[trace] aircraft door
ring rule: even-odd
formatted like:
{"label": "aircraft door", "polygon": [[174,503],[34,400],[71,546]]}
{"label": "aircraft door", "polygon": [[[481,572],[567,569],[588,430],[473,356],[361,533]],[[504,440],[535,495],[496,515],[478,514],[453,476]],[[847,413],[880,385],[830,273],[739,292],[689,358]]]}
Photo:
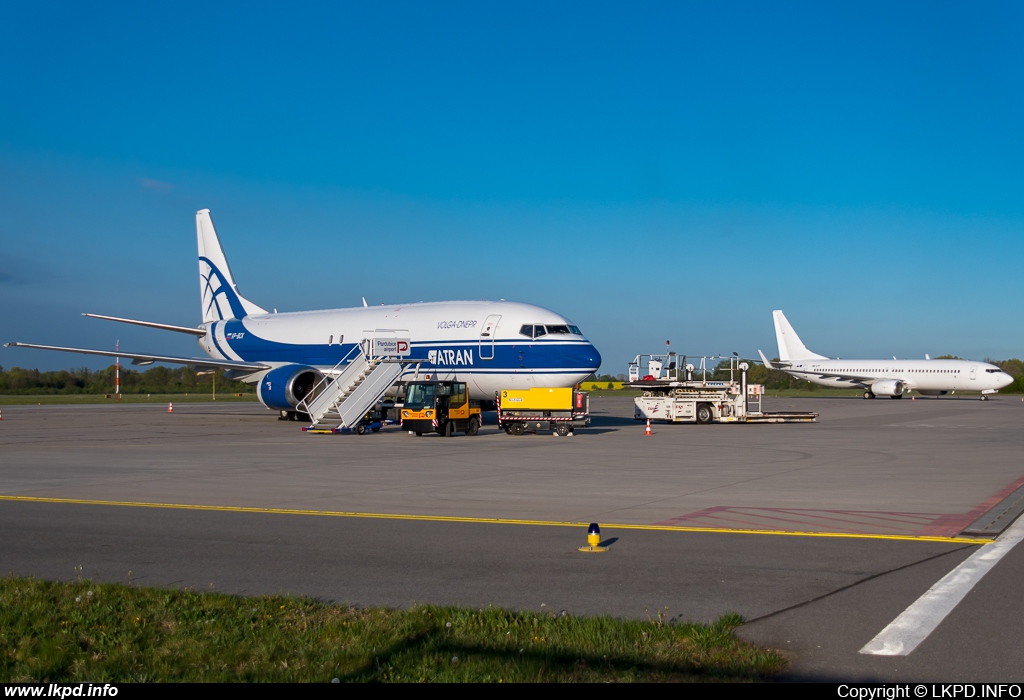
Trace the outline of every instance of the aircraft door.
{"label": "aircraft door", "polygon": [[970,367],[970,371],[969,376],[970,380],[976,380],[977,376],[977,365],[971,365]]}
{"label": "aircraft door", "polygon": [[494,337],[496,332],[496,328],[501,315],[495,314],[487,317],[481,329],[479,339],[479,350],[478,355],[481,360],[493,360],[495,351]]}

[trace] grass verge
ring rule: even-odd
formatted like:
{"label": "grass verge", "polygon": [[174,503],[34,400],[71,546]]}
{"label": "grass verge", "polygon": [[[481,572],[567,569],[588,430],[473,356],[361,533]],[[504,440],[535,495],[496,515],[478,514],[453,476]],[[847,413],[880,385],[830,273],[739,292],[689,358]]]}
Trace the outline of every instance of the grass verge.
{"label": "grass verge", "polygon": [[755,681],[783,670],[784,658],[736,639],[732,631],[742,620],[729,615],[710,625],[669,623],[661,615],[644,622],[554,614],[423,606],[408,610],[362,609],[291,597],[241,597],[184,590],[139,589],[124,585],[0,578],[0,682],[253,681],[300,682],[358,681],[517,682],[583,681]]}

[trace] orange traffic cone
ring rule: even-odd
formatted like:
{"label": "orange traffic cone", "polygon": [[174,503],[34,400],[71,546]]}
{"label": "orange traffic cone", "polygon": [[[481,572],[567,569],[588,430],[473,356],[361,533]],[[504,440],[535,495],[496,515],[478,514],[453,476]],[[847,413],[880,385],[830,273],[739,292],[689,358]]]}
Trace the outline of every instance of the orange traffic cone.
{"label": "orange traffic cone", "polygon": [[173,413],[173,403],[169,403],[167,412],[169,413]]}
{"label": "orange traffic cone", "polygon": [[0,421],[2,421],[2,409],[0,409]]}
{"label": "orange traffic cone", "polygon": [[650,419],[648,418],[646,423],[645,436],[651,436],[652,434],[650,422]]}

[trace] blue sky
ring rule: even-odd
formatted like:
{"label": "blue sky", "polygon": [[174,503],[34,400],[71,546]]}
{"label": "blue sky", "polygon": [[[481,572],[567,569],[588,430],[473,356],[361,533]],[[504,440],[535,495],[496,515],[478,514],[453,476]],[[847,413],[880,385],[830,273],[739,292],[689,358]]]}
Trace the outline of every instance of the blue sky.
{"label": "blue sky", "polygon": [[[604,355],[603,372],[619,373],[634,354],[660,350],[667,338],[680,353],[776,352],[770,311],[782,307],[809,347],[824,354],[857,357],[937,355],[1004,358],[1024,356],[1019,274],[1024,250],[1024,62],[1019,35],[1024,6],[1018,3],[493,3],[307,3],[294,7],[253,3],[95,4],[35,2],[0,6],[0,339],[106,348],[194,355],[200,352],[190,338],[82,318],[83,310],[194,326],[199,315],[194,212],[210,207],[241,291],[263,307],[291,310],[424,300],[504,298],[546,305],[576,321]],[[0,364],[45,368],[108,365],[104,359],[5,349]],[[409,268],[425,264],[441,271],[426,288]]]}

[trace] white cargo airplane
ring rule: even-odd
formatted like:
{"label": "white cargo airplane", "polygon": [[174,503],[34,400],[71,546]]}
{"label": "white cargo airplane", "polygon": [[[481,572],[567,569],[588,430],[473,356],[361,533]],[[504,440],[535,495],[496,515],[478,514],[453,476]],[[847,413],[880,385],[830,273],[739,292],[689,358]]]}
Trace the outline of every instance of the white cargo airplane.
{"label": "white cargo airplane", "polygon": [[133,359],[133,364],[174,363],[209,369],[228,369],[230,377],[258,384],[258,398],[269,408],[290,413],[327,371],[331,372],[358,345],[373,337],[407,337],[410,341],[410,358],[425,360],[418,367],[419,378],[466,380],[471,398],[493,402],[497,390],[536,387],[570,387],[596,371],[602,362],[597,350],[568,319],[543,307],[506,301],[457,301],[365,306],[340,309],[285,313],[269,312],[239,294],[207,208],[196,213],[202,322],[198,327],[186,327],[92,314],[86,316],[194,335],[208,358],[191,358],[40,345],[14,342],[4,345]]}
{"label": "white cargo airplane", "polygon": [[910,391],[916,391],[922,395],[941,396],[953,391],[981,392],[983,399],[1014,381],[1013,377],[991,364],[966,360],[931,359],[926,355],[925,360],[859,360],[831,359],[808,350],[794,330],[781,310],[775,310],[773,314],[780,360],[774,363],[769,361],[761,350],[758,351],[765,366],[770,369],[779,369],[797,378],[828,387],[853,388],[864,388],[864,399],[871,399],[883,395],[897,400]]}

